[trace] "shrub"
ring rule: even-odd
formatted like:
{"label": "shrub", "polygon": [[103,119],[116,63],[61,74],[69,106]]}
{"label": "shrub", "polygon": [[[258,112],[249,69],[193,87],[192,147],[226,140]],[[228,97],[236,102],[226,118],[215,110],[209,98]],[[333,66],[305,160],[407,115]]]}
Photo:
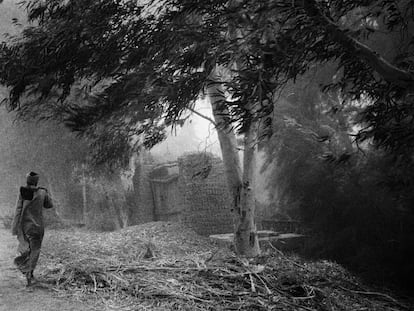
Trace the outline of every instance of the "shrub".
{"label": "shrub", "polygon": [[414,243],[414,197],[411,190],[414,183],[414,171],[412,166],[407,163],[402,164],[397,162],[391,157],[377,152],[364,156],[360,155],[351,162],[342,165],[338,165],[318,160],[303,162],[296,167],[301,167],[300,171],[294,168],[285,167],[283,171],[288,174],[285,184],[285,195],[294,198],[301,197],[298,214],[301,220],[312,229],[314,236],[306,251],[308,255],[327,257],[347,265],[375,281],[392,281],[404,286],[410,285],[414,270],[414,253],[412,247]]}

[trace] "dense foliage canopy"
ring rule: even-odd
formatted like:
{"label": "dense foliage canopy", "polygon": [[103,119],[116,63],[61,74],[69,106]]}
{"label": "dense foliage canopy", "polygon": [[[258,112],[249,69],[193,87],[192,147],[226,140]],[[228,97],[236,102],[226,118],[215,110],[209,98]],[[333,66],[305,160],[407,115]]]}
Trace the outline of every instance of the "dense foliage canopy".
{"label": "dense foliage canopy", "polygon": [[[25,117],[61,118],[73,129],[93,138],[100,154],[115,154],[128,156],[131,145],[149,147],[164,138],[164,125],[179,124],[186,109],[192,108],[209,83],[218,83],[209,76],[217,64],[229,71],[220,81],[231,96],[222,104],[228,108],[232,117],[228,119],[242,134],[253,119],[261,119],[267,126],[280,90],[288,81],[294,80],[312,68],[328,63],[337,68],[336,75],[326,77],[325,91],[340,90],[346,100],[362,101],[366,107],[361,120],[365,126],[356,137],[361,140],[373,137],[377,145],[399,152],[410,152],[414,143],[412,97],[413,82],[412,65],[412,26],[414,3],[406,0],[356,1],[231,1],[217,0],[203,1],[175,0],[149,1],[144,4],[128,0],[34,0],[26,2],[29,19],[34,23],[25,29],[22,34],[2,46],[0,57],[0,81],[11,88],[9,106]],[[143,134],[144,139],[136,140],[136,134]],[[250,109],[253,102],[255,109]]]}

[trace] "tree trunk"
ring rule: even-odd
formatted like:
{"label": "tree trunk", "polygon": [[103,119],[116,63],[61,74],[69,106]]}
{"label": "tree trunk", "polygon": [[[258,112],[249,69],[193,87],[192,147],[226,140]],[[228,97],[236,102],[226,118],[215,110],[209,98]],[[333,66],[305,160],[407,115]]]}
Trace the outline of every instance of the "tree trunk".
{"label": "tree trunk", "polygon": [[125,193],[120,193],[119,198],[119,203],[117,206],[119,210],[119,216],[121,223],[122,228],[125,228],[129,226],[129,218],[130,220],[129,214],[130,216],[129,206],[127,203],[126,197]]}
{"label": "tree trunk", "polygon": [[253,257],[260,254],[255,222],[255,202],[253,190],[253,179],[255,163],[255,147],[257,131],[257,124],[252,125],[249,130],[245,135],[245,141],[243,165],[243,176],[242,172],[236,137],[230,121],[228,109],[223,104],[226,98],[216,70],[210,76],[215,83],[210,83],[207,89],[207,93],[210,99],[218,137],[220,144],[227,182],[233,199],[235,218],[235,222],[234,243],[237,254],[249,257]]}
{"label": "tree trunk", "polygon": [[244,142],[243,173],[243,183],[241,191],[240,211],[234,239],[235,247],[237,253],[250,257],[254,257],[259,255],[260,251],[255,220],[255,205],[254,182],[255,157],[256,153],[256,148],[257,124],[253,123],[250,127],[245,135]]}
{"label": "tree trunk", "polygon": [[111,209],[114,214],[117,230],[128,227],[128,215],[125,206],[122,202],[117,202],[119,203],[118,205],[116,201],[111,195],[109,198],[111,202],[110,203]]}
{"label": "tree trunk", "polygon": [[119,211],[117,208],[116,204],[111,196],[111,195],[108,189],[102,184],[100,185],[102,193],[105,199],[106,200],[102,203],[107,206],[112,216],[113,223],[115,227],[115,230],[119,230],[122,229],[122,226],[120,218]]}
{"label": "tree trunk", "polygon": [[122,226],[119,214],[119,210],[118,210],[116,205],[114,201],[108,196],[110,195],[106,195],[107,203],[110,211],[113,216],[113,221],[115,228],[115,230],[119,230],[122,229]]}
{"label": "tree trunk", "polygon": [[227,182],[232,196],[234,200],[234,209],[236,213],[240,213],[240,192],[242,184],[242,172],[238,150],[236,135],[235,134],[228,119],[229,111],[223,107],[222,103],[225,99],[223,88],[220,83],[212,83],[208,85],[207,93],[210,99],[213,114],[215,122],[223,160]]}
{"label": "tree trunk", "polygon": [[82,165],[81,169],[82,171],[81,183],[82,189],[82,212],[83,224],[86,224],[87,222],[87,185],[85,173],[85,165]]}
{"label": "tree trunk", "polygon": [[129,215],[128,210],[124,207],[122,208],[121,209],[121,214],[122,228],[125,228],[129,226]]}

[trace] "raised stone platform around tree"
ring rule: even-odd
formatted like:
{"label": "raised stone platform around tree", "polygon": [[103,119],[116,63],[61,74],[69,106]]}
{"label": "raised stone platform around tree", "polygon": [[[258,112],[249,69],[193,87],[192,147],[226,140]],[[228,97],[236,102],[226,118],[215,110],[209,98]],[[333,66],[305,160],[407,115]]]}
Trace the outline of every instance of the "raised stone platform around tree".
{"label": "raised stone platform around tree", "polygon": [[[259,239],[260,246],[263,248],[273,247],[279,250],[284,251],[293,251],[301,249],[304,245],[304,243],[306,236],[301,234],[293,233],[279,233],[269,230],[262,230],[257,232]],[[230,247],[233,245],[233,241],[234,233],[227,233],[225,234],[217,234],[209,236],[210,240],[218,245],[225,247]]]}

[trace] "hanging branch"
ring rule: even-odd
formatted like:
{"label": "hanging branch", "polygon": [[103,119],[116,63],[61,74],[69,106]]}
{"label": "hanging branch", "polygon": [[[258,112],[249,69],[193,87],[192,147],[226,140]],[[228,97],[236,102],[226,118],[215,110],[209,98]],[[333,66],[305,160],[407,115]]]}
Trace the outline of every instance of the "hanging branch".
{"label": "hanging branch", "polygon": [[186,108],[191,111],[193,113],[210,122],[216,127],[217,127],[217,123],[212,119],[200,113],[192,108],[188,107]]}
{"label": "hanging branch", "polygon": [[393,65],[372,49],[366,45],[351,37],[343,30],[319,10],[315,0],[305,0],[303,6],[309,17],[315,19],[331,34],[333,39],[347,48],[354,51],[358,55],[362,57],[370,66],[374,70],[387,81],[394,84],[410,90],[414,90],[414,74],[397,67]]}

